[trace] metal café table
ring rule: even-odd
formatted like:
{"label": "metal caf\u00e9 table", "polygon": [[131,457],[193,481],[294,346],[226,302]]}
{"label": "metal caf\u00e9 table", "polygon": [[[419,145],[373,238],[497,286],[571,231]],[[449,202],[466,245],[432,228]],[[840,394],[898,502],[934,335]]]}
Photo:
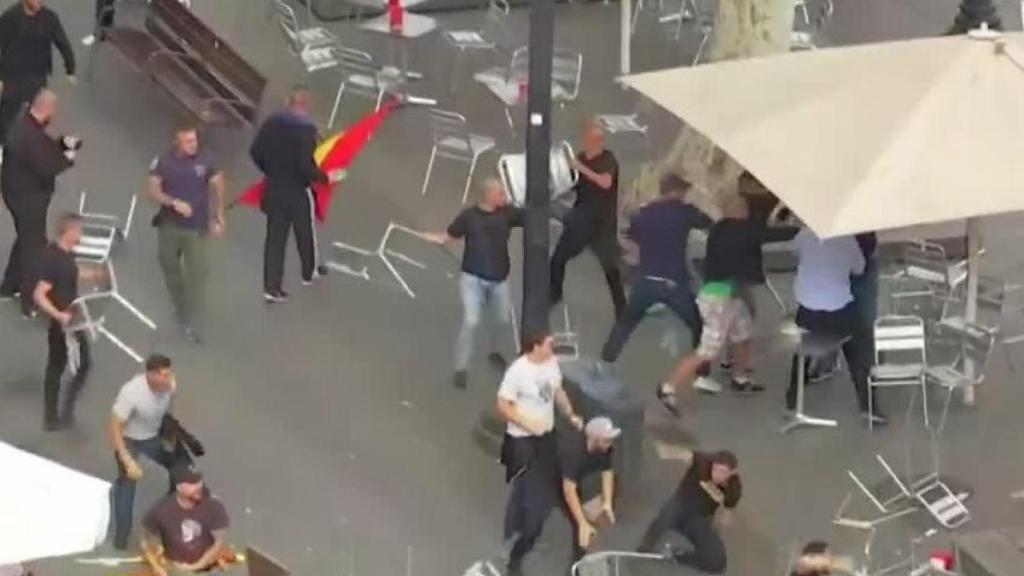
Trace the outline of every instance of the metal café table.
{"label": "metal caf\u00e9 table", "polygon": [[[410,95],[405,87],[410,79],[422,78],[422,74],[411,72],[408,68],[408,42],[434,31],[437,27],[437,21],[433,18],[405,11],[403,15],[403,26],[397,30],[392,30],[387,13],[369,20],[359,25],[359,29],[388,36],[392,63],[398,67],[404,93],[399,95],[407,103],[436,106],[437,100],[414,96]],[[425,0],[405,0],[402,4],[406,8],[419,3]],[[394,62],[396,53],[398,54],[399,62]]]}

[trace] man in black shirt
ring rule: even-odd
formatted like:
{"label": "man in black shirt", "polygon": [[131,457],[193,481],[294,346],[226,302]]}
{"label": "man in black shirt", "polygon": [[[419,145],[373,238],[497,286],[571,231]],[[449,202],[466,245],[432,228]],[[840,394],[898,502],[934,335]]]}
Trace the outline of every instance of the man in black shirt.
{"label": "man in black shirt", "polygon": [[4,143],[12,121],[26,103],[32,100],[39,90],[47,85],[48,76],[52,73],[52,47],[56,46],[62,56],[69,82],[75,85],[75,56],[60,20],[56,13],[43,5],[43,0],[21,0],[0,15],[0,117],[0,143]]}
{"label": "man in black shirt", "polygon": [[624,312],[615,324],[603,348],[601,358],[607,362],[615,362],[630,335],[646,314],[649,308],[658,303],[666,304],[689,328],[695,345],[700,339],[702,324],[691,287],[690,275],[687,266],[687,243],[690,231],[694,229],[707,229],[712,223],[710,218],[694,206],[683,202],[691,184],[673,174],[665,176],[660,183],[660,197],[637,211],[632,217],[627,235],[639,248],[638,278],[633,284],[629,300]]}
{"label": "man in black shirt", "polygon": [[[730,196],[723,200],[723,217],[711,227],[708,237],[704,284],[697,299],[704,327],[701,336],[700,344],[695,351],[682,359],[669,379],[657,388],[657,397],[668,410],[677,415],[676,392],[681,384],[692,381],[704,367],[720,356],[728,343],[733,346],[735,365],[731,367],[731,388],[738,393],[757,393],[765,389],[750,379],[752,319],[745,303],[738,295],[737,286],[751,282],[762,274],[759,255],[763,243],[789,240],[798,232],[796,228],[766,226],[763,222],[752,220],[746,200],[739,196]],[[707,392],[718,393],[722,385],[702,375],[693,386]]]}
{"label": "man in black shirt", "polygon": [[610,291],[617,319],[622,315],[626,301],[619,266],[619,250],[617,232],[618,188],[619,168],[614,154],[604,148],[604,132],[597,124],[589,124],[583,135],[583,150],[573,163],[573,168],[579,172],[575,205],[565,218],[563,232],[552,256],[550,278],[551,285],[550,296],[552,304],[562,301],[565,269],[568,262],[588,247],[597,255],[606,278]]}
{"label": "man in black shirt", "polygon": [[250,149],[250,157],[266,178],[266,189],[263,195],[261,208],[267,217],[267,223],[264,256],[264,300],[272,303],[285,301],[288,297],[282,286],[285,250],[289,231],[294,233],[301,264],[301,276],[303,284],[309,285],[318,274],[314,222],[314,198],[312,188],[314,183],[338,182],[343,176],[343,170],[329,175],[320,170],[313,157],[317,143],[317,129],[309,117],[311,94],[307,87],[293,88],[287,102],[288,108],[271,116],[262,124]]}
{"label": "man in black shirt", "polygon": [[480,322],[483,306],[490,305],[494,318],[501,327],[496,327],[491,336],[492,351],[489,355],[490,362],[502,371],[508,363],[497,350],[498,332],[510,333],[509,323],[514,321],[508,277],[510,269],[508,243],[512,227],[523,227],[523,210],[508,205],[506,193],[500,181],[491,177],[485,181],[482,201],[475,206],[462,210],[445,232],[423,234],[424,239],[443,245],[463,238],[465,242],[460,283],[460,291],[463,307],[463,322],[455,345],[454,362],[455,367],[454,386],[463,390],[467,385],[467,368],[472,355],[474,334]]}
{"label": "man in black shirt", "polygon": [[742,485],[737,471],[738,463],[736,455],[729,451],[709,453],[695,451],[691,465],[674,494],[662,507],[658,515],[648,528],[639,547],[639,551],[648,553],[653,552],[663,534],[673,529],[688,539],[692,546],[692,550],[674,557],[677,563],[690,566],[706,573],[721,574],[726,571],[727,559],[725,546],[715,528],[729,525],[731,511],[738,503],[742,495]]}
{"label": "man in black shirt", "polygon": [[48,358],[44,380],[44,428],[48,431],[57,430],[70,425],[73,419],[74,404],[86,380],[91,364],[88,340],[83,331],[74,332],[79,352],[78,368],[65,394],[62,411],[58,413],[58,399],[60,395],[61,379],[68,362],[67,335],[64,330],[71,324],[74,317],[71,305],[78,296],[78,278],[94,278],[104,276],[100,272],[78,268],[71,251],[81,238],[82,230],[81,216],[74,214],[65,214],[59,220],[57,241],[44,249],[40,276],[33,293],[34,300],[39,309],[51,318],[48,333]]}
{"label": "man in black shirt", "polygon": [[[546,464],[542,458],[523,475],[521,488],[526,495],[523,513],[525,529],[519,532],[509,554],[509,576],[519,575],[523,559],[532,549],[540,534],[551,508],[558,505],[572,526],[572,550],[571,563],[575,563],[584,556],[591,545],[597,532],[593,524],[602,515],[611,523],[615,522],[613,503],[615,477],[612,462],[613,442],[622,433],[608,417],[599,416],[588,421],[581,431],[575,428],[561,431],[558,446],[557,462],[554,467]],[[595,472],[601,475],[601,509],[598,515],[589,518],[584,509],[580,483]]]}
{"label": "man in black shirt", "polygon": [[15,120],[9,132],[3,162],[0,166],[0,185],[5,203],[11,212],[17,236],[13,245],[0,289],[0,299],[9,299],[20,293],[24,315],[33,314],[32,295],[39,264],[39,251],[46,245],[46,224],[48,208],[53,194],[57,175],[73,165],[78,139],[74,137],[55,138],[46,133],[46,129],[57,111],[57,97],[51,90],[43,89],[34,98],[32,106]]}

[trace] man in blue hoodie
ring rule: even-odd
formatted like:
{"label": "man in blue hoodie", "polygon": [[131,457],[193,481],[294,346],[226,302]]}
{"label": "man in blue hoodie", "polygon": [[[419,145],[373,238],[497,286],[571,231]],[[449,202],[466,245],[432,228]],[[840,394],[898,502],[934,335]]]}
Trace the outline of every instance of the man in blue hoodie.
{"label": "man in blue hoodie", "polygon": [[336,182],[341,179],[343,172],[325,174],[315,163],[314,154],[318,139],[317,129],[309,116],[312,95],[307,87],[300,86],[293,89],[287,100],[287,108],[271,116],[262,124],[250,149],[250,156],[265,177],[266,185],[261,208],[268,218],[264,255],[264,299],[269,303],[284,302],[288,297],[282,286],[284,267],[284,253],[290,229],[294,233],[301,264],[301,277],[304,285],[311,284],[317,274],[314,220],[314,198],[312,188],[314,183]]}

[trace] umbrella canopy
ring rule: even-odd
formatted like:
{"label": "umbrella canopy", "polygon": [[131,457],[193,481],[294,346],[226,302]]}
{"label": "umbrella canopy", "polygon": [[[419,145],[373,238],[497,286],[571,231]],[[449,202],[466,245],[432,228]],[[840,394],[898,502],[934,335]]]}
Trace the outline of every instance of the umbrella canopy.
{"label": "umbrella canopy", "polygon": [[754,173],[820,236],[825,237],[953,220],[1024,209],[1024,56],[1024,35],[980,31],[976,34],[793,53],[627,76],[623,81],[684,120]]}
{"label": "umbrella canopy", "polygon": [[68,555],[92,550],[105,539],[109,517],[109,483],[0,442],[0,517],[0,566],[44,558]]}

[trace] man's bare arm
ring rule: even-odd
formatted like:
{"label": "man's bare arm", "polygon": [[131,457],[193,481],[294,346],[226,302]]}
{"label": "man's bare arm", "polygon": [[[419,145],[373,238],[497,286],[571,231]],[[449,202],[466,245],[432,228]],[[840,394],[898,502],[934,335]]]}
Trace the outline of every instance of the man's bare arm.
{"label": "man's bare arm", "polygon": [[146,562],[155,576],[167,576],[167,572],[164,566],[164,552],[163,547],[158,537],[147,532],[143,536],[141,542],[141,549],[144,561]]}
{"label": "man's bare arm", "polygon": [[222,226],[226,223],[226,215],[225,211],[226,203],[225,197],[226,183],[226,179],[223,172],[219,172],[210,179],[211,188],[213,192],[214,210],[213,210],[215,221]]}

